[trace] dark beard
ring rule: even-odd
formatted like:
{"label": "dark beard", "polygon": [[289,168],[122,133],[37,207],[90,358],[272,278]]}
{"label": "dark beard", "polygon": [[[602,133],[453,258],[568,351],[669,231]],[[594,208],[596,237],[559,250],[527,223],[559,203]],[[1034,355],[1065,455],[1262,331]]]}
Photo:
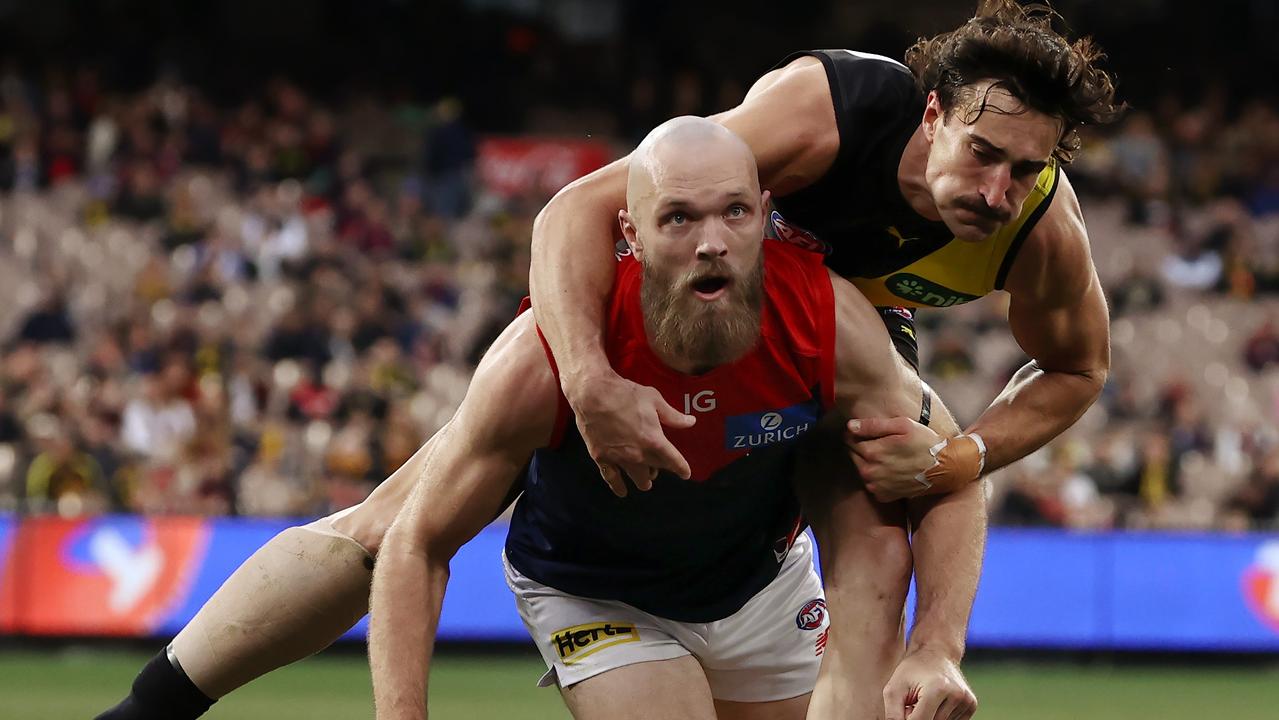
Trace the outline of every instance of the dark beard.
{"label": "dark beard", "polygon": [[763,254],[761,250],[758,261],[748,276],[736,278],[727,290],[727,297],[713,303],[702,302],[690,290],[690,286],[698,277],[713,273],[731,277],[731,269],[720,259],[702,263],[690,273],[676,279],[658,272],[644,261],[641,299],[646,332],[654,350],[661,356],[676,358],[691,364],[695,375],[739,359],[754,347],[759,337],[763,289]]}

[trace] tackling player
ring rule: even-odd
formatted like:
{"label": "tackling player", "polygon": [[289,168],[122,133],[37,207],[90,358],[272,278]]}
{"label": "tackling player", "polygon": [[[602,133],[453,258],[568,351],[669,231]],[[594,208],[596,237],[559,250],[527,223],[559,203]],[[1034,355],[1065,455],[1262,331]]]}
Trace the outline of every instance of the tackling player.
{"label": "tackling player", "polygon": [[[907,417],[850,422],[849,437],[858,469],[868,488],[884,501],[961,487],[1032,452],[1070,426],[1097,399],[1109,369],[1109,323],[1104,297],[1095,271],[1077,198],[1062,168],[1078,148],[1078,127],[1109,122],[1119,114],[1110,77],[1096,65],[1101,53],[1087,40],[1071,42],[1051,28],[1052,13],[1041,5],[1024,8],[1012,0],[982,0],[974,17],[957,29],[919,42],[906,53],[906,63],[846,50],[823,50],[790,57],[758,80],[738,107],[711,118],[743,137],[757,158],[763,186],[773,191],[772,231],[776,237],[827,253],[827,265],[876,303],[903,357],[917,365],[912,307],[950,307],[1002,289],[1010,294],[1009,327],[1030,361],[966,432],[938,449],[939,467],[964,468],[941,477],[916,478],[902,469],[928,431]],[[679,432],[696,422],[653,389],[614,373],[602,348],[603,312],[614,272],[611,256],[617,210],[624,205],[629,160],[624,158],[567,186],[541,211],[534,226],[531,292],[537,320],[558,364],[560,382],[590,453],[609,485],[624,489],[626,477],[644,490],[657,468],[688,476],[688,462],[663,435],[662,425]],[[964,641],[931,643],[914,633],[903,665],[939,656],[958,664]],[[857,633],[838,627],[847,616],[835,615],[830,653]],[[885,691],[896,698],[910,690],[899,676]],[[812,523],[824,550],[822,524]],[[829,521],[841,523],[838,502]]]}
{"label": "tackling player", "polygon": [[[982,0],[975,17],[956,30],[919,42],[907,52],[906,66],[884,57],[839,49],[793,55],[755,83],[740,106],[713,118],[745,139],[757,157],[763,185],[773,192],[772,230],[776,237],[824,252],[829,266],[879,306],[904,358],[917,365],[911,307],[951,307],[1001,289],[1010,293],[1009,328],[1031,360],[964,435],[941,452],[983,457],[982,473],[1003,467],[1043,445],[1075,421],[1098,396],[1109,367],[1108,318],[1076,196],[1061,167],[1078,150],[1077,128],[1117,117],[1110,77],[1094,65],[1101,54],[1087,39],[1071,43],[1050,28],[1051,10],[1024,9],[1012,0]],[[561,369],[561,382],[590,450],[613,485],[620,469],[641,485],[656,467],[687,475],[687,464],[662,437],[661,425],[683,428],[693,421],[648,389],[619,377],[608,365],[601,339],[603,302],[611,285],[613,216],[624,204],[627,157],[568,185],[541,211],[534,228],[531,285],[535,313]],[[863,442],[858,464],[866,481],[884,499],[921,494],[929,488],[890,471],[894,441]],[[857,438],[876,438],[887,423],[862,423]],[[919,431],[897,422],[895,438]]]}

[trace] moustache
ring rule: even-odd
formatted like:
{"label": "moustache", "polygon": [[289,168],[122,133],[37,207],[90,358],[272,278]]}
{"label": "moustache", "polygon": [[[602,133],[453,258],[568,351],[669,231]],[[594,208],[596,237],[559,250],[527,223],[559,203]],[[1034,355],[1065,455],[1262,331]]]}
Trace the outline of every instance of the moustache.
{"label": "moustache", "polygon": [[1011,220],[1011,216],[1008,212],[995,208],[990,207],[983,199],[975,198],[960,197],[955,200],[955,205],[960,208],[987,219],[1001,223],[1005,223]]}

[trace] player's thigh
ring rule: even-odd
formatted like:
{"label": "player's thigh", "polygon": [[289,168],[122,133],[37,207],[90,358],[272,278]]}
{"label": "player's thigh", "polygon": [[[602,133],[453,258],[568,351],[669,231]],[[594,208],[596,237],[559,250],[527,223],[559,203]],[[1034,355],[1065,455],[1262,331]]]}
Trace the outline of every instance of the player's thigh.
{"label": "player's thigh", "polygon": [[355,540],[372,555],[376,555],[386,531],[394,520],[422,472],[436,437],[441,435],[437,432],[422,445],[417,451],[385,480],[361,503],[337,512],[318,522],[328,522],[337,531]]}
{"label": "player's thigh", "polygon": [[638,663],[616,668],[561,689],[564,700],[575,720],[716,720],[716,707],[702,669],[697,660],[688,655],[672,659]]}
{"label": "player's thigh", "polygon": [[718,720],[803,720],[807,713],[811,693],[792,698],[768,702],[737,702],[716,700],[714,704]]}

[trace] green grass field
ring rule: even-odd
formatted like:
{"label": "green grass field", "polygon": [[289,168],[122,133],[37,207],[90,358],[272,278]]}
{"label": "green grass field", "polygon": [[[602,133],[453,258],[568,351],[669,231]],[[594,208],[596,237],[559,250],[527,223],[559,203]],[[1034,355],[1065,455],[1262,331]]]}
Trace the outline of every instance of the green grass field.
{"label": "green grass field", "polygon": [[[968,673],[982,704],[977,717],[987,720],[1086,720],[1185,719],[1272,720],[1279,717],[1279,667],[1171,667],[969,662]],[[0,718],[7,720],[86,720],[121,697],[146,655],[98,650],[67,650],[54,652],[0,651]],[[366,665],[359,655],[341,654],[313,659],[276,673],[219,702],[206,717],[215,720],[355,719],[372,717],[370,684]],[[532,720],[568,718],[555,692],[533,687],[542,667],[537,657],[511,655],[494,657],[444,656],[438,660],[432,679],[432,718],[474,720],[521,718]]]}

